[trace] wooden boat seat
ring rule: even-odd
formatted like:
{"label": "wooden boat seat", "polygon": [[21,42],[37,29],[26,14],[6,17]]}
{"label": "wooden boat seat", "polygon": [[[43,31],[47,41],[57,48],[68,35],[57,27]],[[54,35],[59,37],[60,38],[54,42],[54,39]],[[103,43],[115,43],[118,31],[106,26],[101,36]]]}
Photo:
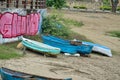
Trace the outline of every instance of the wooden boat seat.
{"label": "wooden boat seat", "polygon": [[75,41],[71,40],[70,43],[72,45],[77,45],[75,46],[79,45],[82,45],[82,42],[80,41]]}

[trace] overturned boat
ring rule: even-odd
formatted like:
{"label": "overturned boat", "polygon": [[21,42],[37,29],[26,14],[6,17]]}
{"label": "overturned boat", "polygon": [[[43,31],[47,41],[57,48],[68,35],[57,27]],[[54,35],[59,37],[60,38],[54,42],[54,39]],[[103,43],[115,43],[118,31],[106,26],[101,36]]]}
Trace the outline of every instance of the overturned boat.
{"label": "overturned boat", "polygon": [[42,35],[41,38],[42,36],[43,43],[56,47],[60,48],[61,50],[61,52],[68,53],[72,54],[72,55],[77,53],[84,54],[90,54],[92,50],[93,46],[89,45],[80,44],[82,43],[80,42],[74,43],[74,41],[70,43],[68,40],[66,40],[56,37],[48,35]]}
{"label": "overturned boat", "polygon": [[17,71],[6,68],[2,67],[1,69],[0,67],[0,72],[2,80],[72,80],[72,78],[60,79],[55,78],[51,78],[43,76],[34,75],[30,74]]}
{"label": "overturned boat", "polygon": [[[105,55],[109,57],[112,57],[112,54],[111,49],[105,46],[98,44],[97,44],[90,42],[82,41],[78,40],[75,42],[80,42],[83,44],[81,45],[78,44],[77,47],[75,45],[73,48],[66,48],[68,49],[70,50],[67,50],[68,52],[72,51],[70,52],[78,52],[76,51],[83,53],[91,53],[89,52],[94,51]],[[64,40],[60,38],[53,36],[49,35],[47,36],[43,35],[45,36],[42,35],[43,42],[47,44],[61,48],[62,51],[66,51],[66,50],[63,50],[66,49],[65,47],[66,47],[65,44],[67,45],[71,45],[71,41],[69,40]],[[57,43],[62,44],[64,45],[60,46],[57,44]],[[57,42],[56,44],[53,42]]]}
{"label": "overturned boat", "polygon": [[22,44],[26,47],[33,50],[40,52],[42,52],[49,55],[58,55],[60,52],[60,48],[53,47],[43,43],[32,40],[26,38],[22,38]]}
{"label": "overturned boat", "polygon": [[97,44],[90,42],[82,41],[82,44],[92,45],[93,47],[92,51],[100,53],[105,55],[109,57],[112,57],[112,53],[111,49],[105,46],[98,44]]}

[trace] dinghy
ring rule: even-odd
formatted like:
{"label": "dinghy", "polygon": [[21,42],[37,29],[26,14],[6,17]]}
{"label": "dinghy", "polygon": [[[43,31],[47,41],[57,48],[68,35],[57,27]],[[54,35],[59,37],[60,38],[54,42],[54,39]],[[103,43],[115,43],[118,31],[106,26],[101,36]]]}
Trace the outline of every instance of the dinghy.
{"label": "dinghy", "polygon": [[[82,43],[83,44],[85,45],[89,45],[93,46],[92,51],[100,53],[105,55],[109,57],[112,57],[112,54],[111,49],[105,46],[98,44],[93,43],[91,42],[81,41]],[[54,36],[48,35],[50,36],[46,36],[53,39],[54,40],[62,42],[68,44],[70,44],[70,41],[68,40],[64,40],[60,38]],[[80,41],[80,40],[76,40],[79,41]],[[46,40],[46,42],[47,42],[47,41]]]}
{"label": "dinghy", "polygon": [[98,44],[97,44],[90,42],[82,41],[82,44],[92,45],[93,47],[92,51],[100,53],[105,55],[109,57],[112,57],[112,54],[111,49],[105,46]]}
{"label": "dinghy", "polygon": [[60,79],[55,78],[51,78],[43,76],[39,76],[25,73],[17,71],[12,70],[7,68],[2,67],[1,69],[0,67],[0,72],[2,80],[72,80],[72,78]]}
{"label": "dinghy", "polygon": [[72,55],[77,53],[84,54],[90,54],[92,50],[93,46],[87,45],[82,44],[78,42],[78,46],[77,44],[72,44],[67,40],[66,40],[52,36],[48,35],[47,36],[45,35],[40,36],[42,37],[43,43],[56,47],[60,48],[61,50],[61,52],[68,53],[70,53]]}
{"label": "dinghy", "polygon": [[33,50],[46,53],[50,55],[58,55],[60,53],[60,49],[55,47],[53,47],[43,43],[32,40],[24,38],[22,40],[22,44],[26,47]]}

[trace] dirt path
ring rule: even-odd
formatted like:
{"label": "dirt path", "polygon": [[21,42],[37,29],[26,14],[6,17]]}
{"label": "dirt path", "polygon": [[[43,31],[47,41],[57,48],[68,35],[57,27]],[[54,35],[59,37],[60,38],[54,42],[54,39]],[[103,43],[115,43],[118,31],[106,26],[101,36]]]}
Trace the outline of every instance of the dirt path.
{"label": "dirt path", "polygon": [[[34,74],[51,77],[63,78],[64,77],[72,77],[73,79],[74,80],[120,80],[120,65],[119,63],[120,59],[120,55],[112,55],[114,56],[110,58],[110,57],[103,56],[101,55],[91,54],[91,58],[79,57],[69,57],[61,55],[56,58],[52,58],[48,57],[46,58],[40,55],[35,54],[30,52],[27,52],[27,54],[25,57],[18,59],[4,60],[0,60],[0,67],[6,67],[12,69],[29,73]],[[119,53],[120,51],[120,39],[113,37],[107,36],[106,37],[105,32],[111,30],[116,30],[120,29],[120,16],[116,15],[109,14],[91,13],[78,13],[74,14],[74,12],[65,12],[65,17],[68,17],[79,21],[83,21],[83,22],[85,25],[84,26],[80,28],[71,26],[71,29],[76,32],[86,36],[88,38],[97,43],[99,43],[107,46]]]}

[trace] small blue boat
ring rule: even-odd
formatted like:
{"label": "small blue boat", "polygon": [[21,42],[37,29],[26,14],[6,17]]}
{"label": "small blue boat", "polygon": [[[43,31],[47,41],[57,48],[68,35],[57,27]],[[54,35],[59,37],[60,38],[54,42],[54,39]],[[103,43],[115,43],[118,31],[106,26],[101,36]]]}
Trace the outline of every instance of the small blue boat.
{"label": "small blue boat", "polygon": [[[82,41],[82,43],[84,46],[85,47],[85,45],[89,45],[93,46],[92,51],[100,53],[105,55],[109,57],[112,57],[112,54],[111,49],[105,46],[98,44],[97,44],[90,42]],[[48,35],[50,36],[46,36],[49,37],[55,40],[68,44],[70,44],[70,41],[68,40],[64,40],[54,36]],[[81,53],[82,49],[83,51],[84,53],[84,51],[88,51],[87,50],[83,50],[83,49],[88,49],[89,52],[90,49],[86,48],[79,49]],[[76,40],[79,41],[81,40]],[[81,48],[80,46],[79,48]]]}
{"label": "small blue boat", "polygon": [[90,42],[82,41],[82,44],[88,45],[92,45],[93,47],[92,51],[100,53],[105,55],[109,57],[112,57],[112,53],[111,49],[103,45],[97,44]]}
{"label": "small blue boat", "polygon": [[60,52],[60,48],[58,48],[51,46],[48,45],[43,43],[32,40],[24,38],[22,40],[22,44],[26,47],[33,50],[46,53],[52,55],[58,55]]}
{"label": "small blue boat", "polygon": [[0,67],[0,72],[2,80],[72,80],[72,78],[60,79],[55,78],[51,78],[47,77],[34,75],[21,72],[12,70],[7,68],[2,67],[1,69]]}
{"label": "small blue boat", "polygon": [[66,40],[56,37],[49,35],[42,35],[42,37],[43,43],[56,47],[60,48],[61,50],[61,52],[68,53],[72,54],[72,55],[77,53],[84,54],[90,54],[92,50],[93,46],[81,44],[82,45],[75,45],[71,44],[68,40]]}

